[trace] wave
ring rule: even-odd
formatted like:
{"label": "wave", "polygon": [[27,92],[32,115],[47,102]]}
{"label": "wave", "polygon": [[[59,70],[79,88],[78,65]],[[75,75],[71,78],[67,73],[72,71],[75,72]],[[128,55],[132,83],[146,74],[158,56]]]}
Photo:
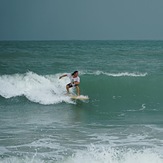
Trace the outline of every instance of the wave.
{"label": "wave", "polygon": [[70,99],[70,97],[63,95],[66,93],[65,88],[65,83],[68,83],[68,79],[64,78],[63,80],[59,80],[59,78],[60,74],[50,75],[44,75],[46,76],[39,75],[33,72],[28,72],[24,74],[22,74],[4,75],[0,76],[0,95],[5,98],[10,98],[18,96],[24,96],[30,101],[46,105],[49,104],[55,104],[63,102],[72,103],[74,102]]}
{"label": "wave", "polygon": [[[66,90],[65,85],[69,82],[69,78],[62,78],[62,80],[59,80],[60,73],[52,75],[38,75],[37,73],[31,72],[26,72],[28,73],[21,74],[1,75],[0,78],[0,96],[1,96],[7,99],[10,98],[19,96],[23,96],[25,97],[32,102],[33,102],[46,105],[52,104],[56,104],[64,102],[69,103],[73,103],[75,102],[69,98],[71,97],[65,96]],[[111,73],[100,71],[80,71],[81,81],[81,90],[82,92],[86,91],[87,92],[83,94],[87,94],[88,96],[92,96],[92,92],[91,88],[93,87],[94,91],[97,87],[98,88],[100,82],[104,87],[106,89],[101,88],[101,92],[103,90],[104,95],[108,88],[109,92],[114,88],[114,92],[116,92],[116,90],[122,90],[121,85],[128,87],[128,82],[131,84],[132,82],[128,81],[127,83],[127,81],[115,80],[118,79],[113,77],[143,77],[147,76],[147,73],[141,73],[137,72],[133,73],[126,72],[118,73]],[[114,78],[102,79],[100,75],[110,76]],[[118,85],[118,89],[116,83],[122,82]],[[73,88],[72,90],[71,88],[72,93],[74,92]],[[136,87],[136,85],[133,86]],[[139,84],[138,82],[137,85]],[[112,86],[111,88],[109,87]]]}
{"label": "wave", "polygon": [[84,75],[88,74],[86,75],[104,75],[114,77],[124,77],[122,76],[126,77],[124,76],[129,77],[144,77],[148,75],[148,73],[144,72],[146,73],[136,72],[125,72],[113,73],[105,72],[97,70],[98,71],[91,71],[93,72],[87,71],[81,71],[80,74]]}

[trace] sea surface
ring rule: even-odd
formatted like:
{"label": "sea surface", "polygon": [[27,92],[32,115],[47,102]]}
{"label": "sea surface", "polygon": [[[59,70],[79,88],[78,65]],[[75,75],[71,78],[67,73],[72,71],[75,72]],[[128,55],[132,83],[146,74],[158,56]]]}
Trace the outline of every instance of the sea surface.
{"label": "sea surface", "polygon": [[[1,41],[0,44],[0,163],[163,163],[163,41]],[[60,76],[66,73],[71,73],[77,69],[79,74],[81,80],[80,87],[81,94],[89,97],[89,100],[72,100],[69,96],[65,96],[66,90],[65,86],[70,80],[66,77],[59,79]],[[76,89],[71,89],[71,93],[75,93]]]}

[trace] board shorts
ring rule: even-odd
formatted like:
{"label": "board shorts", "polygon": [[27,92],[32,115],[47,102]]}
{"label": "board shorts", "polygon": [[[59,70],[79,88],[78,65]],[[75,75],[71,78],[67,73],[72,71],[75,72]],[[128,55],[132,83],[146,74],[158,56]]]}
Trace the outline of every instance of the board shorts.
{"label": "board shorts", "polygon": [[72,85],[72,83],[70,83],[66,85],[69,87],[69,88],[78,86],[78,84]]}

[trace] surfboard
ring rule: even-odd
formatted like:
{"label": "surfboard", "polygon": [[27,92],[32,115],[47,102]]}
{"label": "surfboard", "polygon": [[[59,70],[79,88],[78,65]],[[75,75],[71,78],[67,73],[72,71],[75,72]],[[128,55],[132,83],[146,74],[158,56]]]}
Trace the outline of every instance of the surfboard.
{"label": "surfboard", "polygon": [[69,94],[70,98],[75,100],[79,99],[77,100],[88,100],[90,98],[88,96],[80,95],[80,96]]}

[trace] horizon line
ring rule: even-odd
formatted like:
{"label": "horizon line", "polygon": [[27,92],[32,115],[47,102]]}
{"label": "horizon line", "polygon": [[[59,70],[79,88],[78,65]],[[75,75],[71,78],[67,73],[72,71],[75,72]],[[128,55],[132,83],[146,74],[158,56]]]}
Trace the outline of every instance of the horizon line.
{"label": "horizon line", "polygon": [[25,39],[27,40],[23,39],[6,39],[4,40],[0,40],[0,42],[4,42],[7,41],[5,42],[9,41],[7,42],[12,41],[23,41],[21,42],[25,41],[23,42],[28,41],[41,41],[39,42],[44,41],[163,41],[163,39],[37,39],[39,40],[35,39]]}

